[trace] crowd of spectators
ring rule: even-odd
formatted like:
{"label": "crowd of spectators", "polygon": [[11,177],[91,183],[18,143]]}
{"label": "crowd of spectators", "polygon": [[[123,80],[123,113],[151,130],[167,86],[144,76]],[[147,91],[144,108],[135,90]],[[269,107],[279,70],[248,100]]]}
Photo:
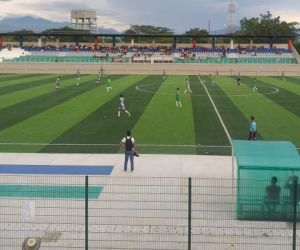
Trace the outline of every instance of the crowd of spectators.
{"label": "crowd of spectators", "polygon": [[[210,47],[197,46],[173,48],[173,46],[161,45],[136,45],[132,46],[124,45],[114,47],[112,46],[96,46],[89,44],[84,44],[77,46],[73,44],[68,45],[62,45],[58,46],[52,45],[39,46],[33,45],[27,45],[22,47],[25,51],[30,52],[67,52],[78,53],[79,56],[81,52],[87,52],[90,56],[102,58],[114,57],[115,58],[125,58],[125,57],[148,60],[154,56],[171,56],[183,58],[198,58],[204,55],[212,55],[215,57],[226,57],[228,53],[245,54],[255,56],[260,53],[268,53],[281,54],[290,52],[289,50],[275,47],[275,46],[271,49],[267,49],[262,46],[254,46],[250,49],[250,45],[243,47],[239,45],[234,49],[226,48],[224,45],[218,46],[214,49]],[[7,45],[1,49],[6,48],[12,51],[15,47],[12,45]]]}

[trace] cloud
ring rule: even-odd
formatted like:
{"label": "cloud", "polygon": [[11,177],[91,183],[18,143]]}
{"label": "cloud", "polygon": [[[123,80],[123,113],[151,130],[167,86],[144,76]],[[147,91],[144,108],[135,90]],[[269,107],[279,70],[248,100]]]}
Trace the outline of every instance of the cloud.
{"label": "cloud", "polygon": [[[95,9],[97,12],[99,26],[114,28],[120,31],[127,29],[130,24],[146,24],[167,27],[174,30],[177,33],[181,33],[192,28],[208,28],[208,22],[210,21],[212,31],[223,27],[228,21],[228,7],[230,0],[190,0],[186,1],[178,0],[100,0],[91,0],[87,1],[77,0],[66,0],[62,1],[56,0],[49,1],[39,0],[32,0],[28,1],[20,0],[0,0],[1,4],[1,17],[8,17],[10,12],[19,15],[29,15],[42,17],[54,21],[70,21],[71,10],[78,9]],[[274,16],[280,16],[281,20],[292,21],[299,21],[299,15],[296,10],[300,10],[300,1],[292,0],[271,0],[233,0],[236,6],[236,11],[233,16],[235,25],[239,25],[239,21],[244,17],[250,18],[257,17],[261,14],[265,14],[269,9]]]}

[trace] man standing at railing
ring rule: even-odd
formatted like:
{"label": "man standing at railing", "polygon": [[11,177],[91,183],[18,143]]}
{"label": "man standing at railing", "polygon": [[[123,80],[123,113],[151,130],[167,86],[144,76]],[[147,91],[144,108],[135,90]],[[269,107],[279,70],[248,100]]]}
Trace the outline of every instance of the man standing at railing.
{"label": "man standing at railing", "polygon": [[136,153],[135,148],[136,147],[134,138],[131,135],[131,133],[129,129],[126,133],[126,136],[121,140],[120,145],[120,146],[125,149],[125,156],[124,167],[124,171],[127,171],[128,160],[130,157],[131,168],[131,172],[135,171],[134,170],[134,156],[138,156],[136,157],[140,156]]}

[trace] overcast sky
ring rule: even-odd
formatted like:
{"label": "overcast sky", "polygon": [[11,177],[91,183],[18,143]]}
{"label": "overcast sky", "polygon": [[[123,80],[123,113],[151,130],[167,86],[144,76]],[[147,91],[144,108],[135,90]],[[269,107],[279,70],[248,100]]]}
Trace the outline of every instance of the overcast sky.
{"label": "overcast sky", "polygon": [[[143,24],[156,26],[167,27],[174,30],[175,33],[182,33],[192,28],[197,28],[208,29],[208,24],[210,20],[211,30],[223,29],[225,24],[229,24],[228,7],[230,0],[47,0],[0,0],[0,19],[10,16],[23,16],[28,15],[45,18],[54,21],[70,21],[70,13],[72,9],[96,9],[98,18],[98,27],[113,28],[119,31],[124,31],[132,24],[144,25]],[[300,0],[232,0],[236,7],[236,12],[233,16],[233,21],[235,25],[239,25],[239,20],[245,17],[249,18],[253,17],[257,17],[261,14],[265,14],[268,10],[272,13],[274,17],[280,16],[282,21],[292,22],[293,21],[300,22]]]}

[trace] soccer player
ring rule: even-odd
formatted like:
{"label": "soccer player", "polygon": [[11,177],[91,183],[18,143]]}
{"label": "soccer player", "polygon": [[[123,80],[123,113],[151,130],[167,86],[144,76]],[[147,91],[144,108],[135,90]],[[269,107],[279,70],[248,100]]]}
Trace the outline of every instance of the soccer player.
{"label": "soccer player", "polygon": [[251,120],[249,128],[249,133],[248,140],[256,140],[256,134],[257,128],[254,116],[251,116]]}
{"label": "soccer player", "polygon": [[104,73],[103,67],[101,66],[99,72],[99,74],[102,78],[103,75],[103,71]]}
{"label": "soccer player", "polygon": [[213,87],[214,85],[215,82],[214,82],[212,74],[209,74],[210,82],[210,83]]}
{"label": "soccer player", "polygon": [[176,93],[176,107],[182,107],[182,104],[180,100],[179,92],[179,88],[177,88]]}
{"label": "soccer player", "polygon": [[164,69],[163,72],[163,80],[164,80],[168,77],[166,75],[166,71]]}
{"label": "soccer player", "polygon": [[79,85],[80,77],[80,71],[78,68],[76,75],[77,73],[77,81],[76,85],[78,86]]}
{"label": "soccer player", "polygon": [[240,72],[238,72],[236,77],[237,85],[240,86]]}
{"label": "soccer player", "polygon": [[185,83],[185,89],[184,93],[187,94],[187,92],[188,92],[192,93],[192,89],[191,91],[190,86],[189,80],[190,79],[186,78]]}
{"label": "soccer player", "polygon": [[285,81],[286,80],[285,75],[286,74],[282,71],[281,75],[281,79]]}
{"label": "soccer player", "polygon": [[125,99],[122,93],[120,96],[120,102],[118,112],[118,118],[120,117],[121,111],[123,111],[128,114],[129,117],[132,115],[126,110],[125,105]]}
{"label": "soccer player", "polygon": [[256,87],[256,83],[257,79],[255,78],[253,82],[253,92],[257,91],[259,89]]}
{"label": "soccer player", "polygon": [[112,90],[111,82],[111,78],[109,77],[108,76],[107,83],[107,87],[106,88],[108,93],[111,89]]}
{"label": "soccer player", "polygon": [[56,87],[56,89],[59,89],[60,87],[60,76],[58,76],[55,83]]}
{"label": "soccer player", "polygon": [[100,85],[101,83],[102,77],[100,73],[97,75],[96,85]]}

